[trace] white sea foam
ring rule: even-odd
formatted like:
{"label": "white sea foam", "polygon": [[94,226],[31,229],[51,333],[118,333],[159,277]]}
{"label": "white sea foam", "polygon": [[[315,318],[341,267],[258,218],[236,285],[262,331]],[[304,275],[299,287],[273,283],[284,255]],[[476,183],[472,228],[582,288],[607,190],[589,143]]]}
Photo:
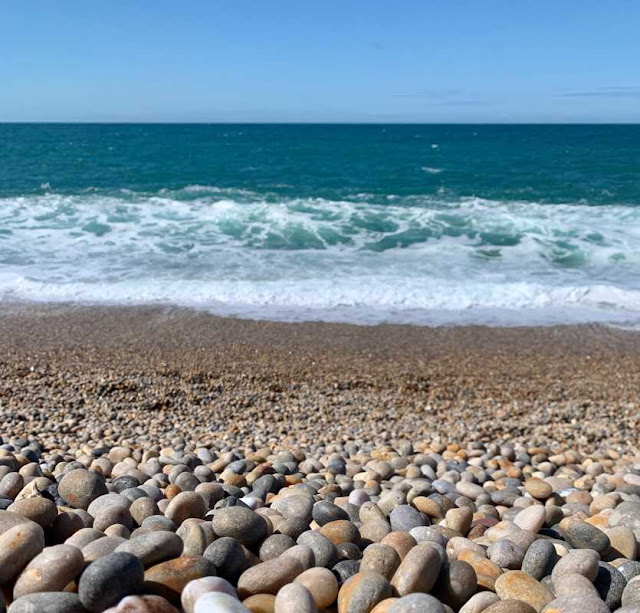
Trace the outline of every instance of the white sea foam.
{"label": "white sea foam", "polygon": [[318,319],[364,322],[463,323],[512,324],[605,321],[628,326],[640,321],[640,208],[621,206],[545,205],[523,202],[494,202],[475,198],[450,201],[419,196],[396,196],[383,205],[372,203],[373,195],[361,194],[351,200],[293,199],[272,202],[250,191],[193,185],[183,190],[164,190],[156,195],[135,193],[64,195],[54,193],[0,200],[0,300],[72,301],[118,304],[161,303],[195,307],[222,314],[293,320]]}

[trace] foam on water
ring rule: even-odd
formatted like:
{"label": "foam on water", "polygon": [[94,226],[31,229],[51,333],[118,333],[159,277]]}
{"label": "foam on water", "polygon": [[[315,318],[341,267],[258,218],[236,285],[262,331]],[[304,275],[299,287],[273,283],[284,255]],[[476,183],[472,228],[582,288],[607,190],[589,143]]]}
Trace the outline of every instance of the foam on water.
{"label": "foam on water", "polygon": [[0,299],[128,304],[162,303],[196,307],[222,314],[292,320],[318,319],[363,322],[531,324],[601,321],[625,325],[640,322],[640,208],[621,205],[590,206],[573,203],[549,205],[526,202],[462,198],[358,194],[345,199],[289,198],[246,190],[194,184],[178,190],[164,189],[154,193],[91,190],[81,194],[50,193],[0,199]]}

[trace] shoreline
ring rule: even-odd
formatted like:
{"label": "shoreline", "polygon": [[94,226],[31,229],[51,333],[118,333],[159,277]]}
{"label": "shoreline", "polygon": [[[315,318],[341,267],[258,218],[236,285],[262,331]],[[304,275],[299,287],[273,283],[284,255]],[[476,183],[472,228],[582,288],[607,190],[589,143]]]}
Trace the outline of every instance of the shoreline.
{"label": "shoreline", "polygon": [[[84,437],[89,440],[143,437],[163,445],[176,436],[222,438],[233,444],[331,441],[349,439],[385,442],[393,439],[415,437],[441,442],[504,441],[595,449],[604,444],[635,453],[639,433],[635,415],[640,404],[640,333],[597,325],[502,328],[475,326],[433,328],[393,324],[370,326],[330,323],[285,323],[225,318],[181,308],[147,307],[93,307],[55,304],[15,304],[0,306],[0,410],[4,422],[2,435],[22,430],[53,446]],[[71,424],[63,427],[59,420],[49,420],[53,408]]]}

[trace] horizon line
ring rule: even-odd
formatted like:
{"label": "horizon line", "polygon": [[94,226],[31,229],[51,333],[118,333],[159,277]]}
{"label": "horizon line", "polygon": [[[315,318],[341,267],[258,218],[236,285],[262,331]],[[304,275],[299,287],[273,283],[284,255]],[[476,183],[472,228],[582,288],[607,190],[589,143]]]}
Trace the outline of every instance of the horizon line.
{"label": "horizon line", "polygon": [[423,125],[446,125],[475,126],[479,125],[494,126],[525,126],[538,125],[542,126],[583,125],[607,125],[636,126],[640,125],[640,121],[518,121],[397,121],[249,121],[157,121],[133,120],[0,120],[0,125],[246,125],[279,125],[284,126],[319,125],[361,125],[365,126],[386,125],[410,126]]}

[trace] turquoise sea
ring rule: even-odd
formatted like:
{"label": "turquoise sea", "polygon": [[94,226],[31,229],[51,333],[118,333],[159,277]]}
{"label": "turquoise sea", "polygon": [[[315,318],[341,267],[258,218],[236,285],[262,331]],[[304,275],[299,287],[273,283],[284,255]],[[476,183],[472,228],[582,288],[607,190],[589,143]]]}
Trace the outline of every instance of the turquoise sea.
{"label": "turquoise sea", "polygon": [[288,320],[330,320],[372,323],[385,321],[430,324],[480,323],[500,325],[599,322],[636,326],[640,324],[640,125],[174,125],[4,124],[0,126],[0,301],[54,301],[111,304],[173,304],[205,309],[217,314]]}

